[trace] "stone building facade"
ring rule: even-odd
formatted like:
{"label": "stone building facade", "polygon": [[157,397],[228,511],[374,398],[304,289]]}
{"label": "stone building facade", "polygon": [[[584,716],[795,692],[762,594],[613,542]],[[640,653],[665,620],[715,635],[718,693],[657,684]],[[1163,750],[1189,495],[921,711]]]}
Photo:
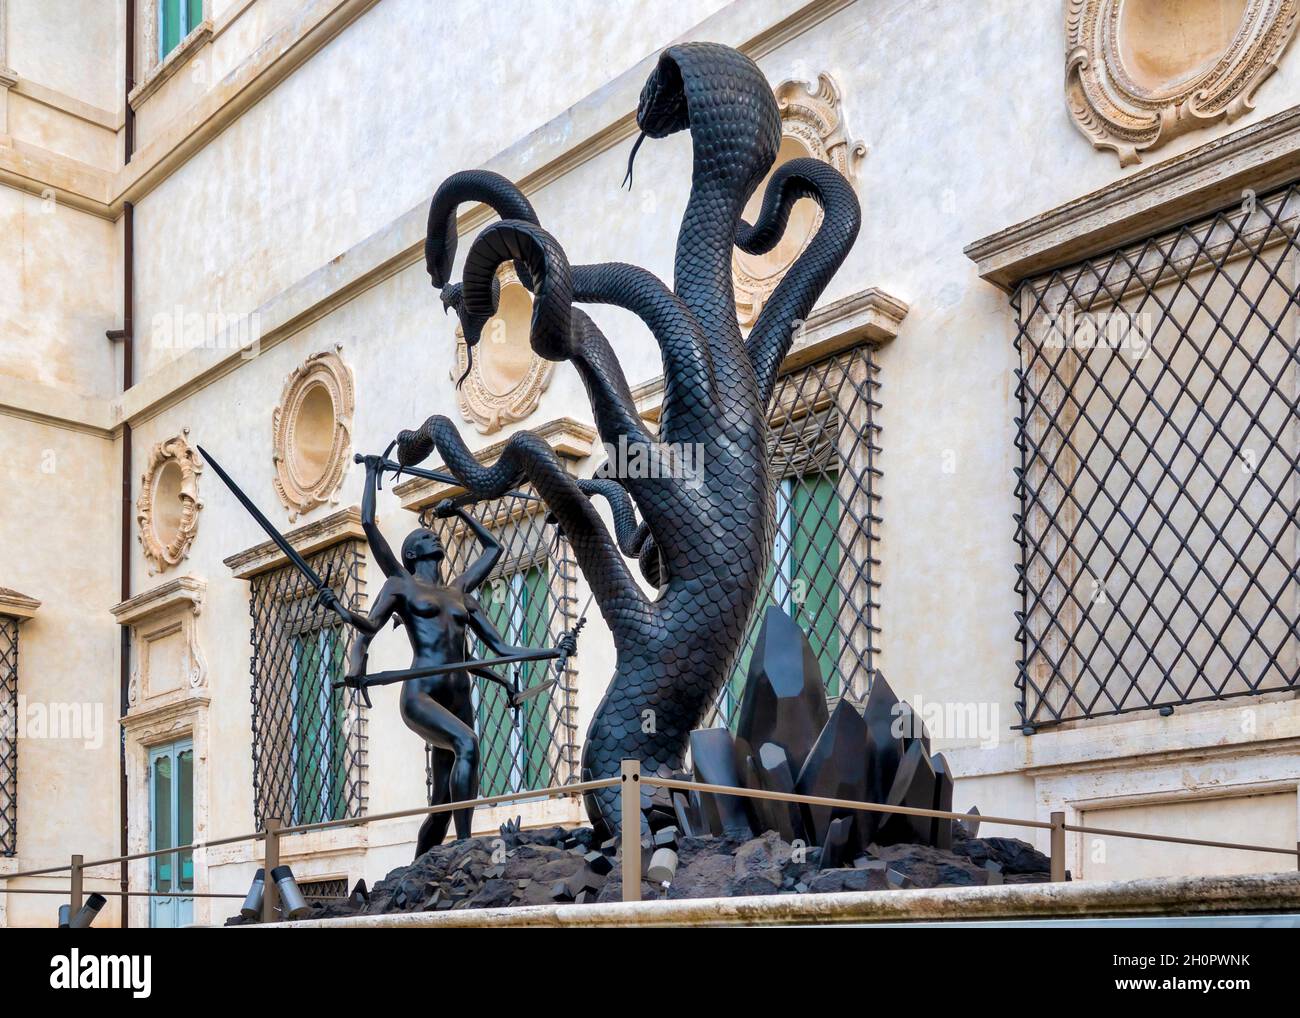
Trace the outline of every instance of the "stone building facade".
{"label": "stone building facade", "polygon": [[[271,816],[298,823],[416,807],[428,794],[424,748],[401,723],[392,686],[368,710],[330,688],[347,644],[197,452],[210,449],[354,606],[382,576],[363,542],[356,452],[380,452],[398,431],[444,412],[488,459],[519,428],[536,431],[583,477],[604,461],[577,374],[534,357],[526,342],[530,294],[503,273],[502,308],[472,364],[429,284],[421,257],[428,197],[449,172],[481,165],[517,181],[573,258],[635,262],[668,279],[691,163],[685,136],[642,147],[632,192],[620,190],[638,94],[660,48],[679,38],[725,42],[753,56],[770,80],[783,110],[782,159],[808,155],[834,164],[856,187],[865,213],[860,240],[791,351],[772,414],[772,472],[780,520],[768,593],[808,630],[832,695],[861,699],[877,669],[921,712],[956,775],[958,807],[1040,820],[1056,809],[1093,825],[1295,847],[1300,806],[1300,524],[1297,225],[1300,216],[1300,77],[1295,0],[705,0],[554,3],[380,0],[0,0],[0,719],[0,925],[51,925],[56,876],[3,881],[6,873],[252,832]],[[582,736],[612,669],[613,649],[597,615],[561,683],[516,718],[481,690],[482,792],[495,794],[573,780]],[[530,502],[509,499],[475,509],[508,549],[487,597],[495,620],[516,642],[549,643],[577,617],[589,593],[566,548]],[[132,925],[217,921],[226,905],[188,892],[242,892],[262,851],[247,840],[131,865],[130,884],[176,895],[128,905]],[[400,819],[288,838],[282,851],[300,879],[324,894],[408,860],[419,820]],[[1078,879],[1289,869],[1284,857],[1073,836],[1070,869]],[[750,323],[820,221],[809,205],[771,256],[734,258],[738,316]],[[596,307],[650,423],[662,393],[656,348],[627,314]],[[449,489],[411,478],[381,492],[381,528],[396,543]],[[580,801],[567,798],[478,811],[475,826],[581,820]],[[373,645],[371,669],[403,666],[405,636],[386,632]],[[474,554],[463,532],[444,529],[453,562]],[[118,889],[116,866],[92,871],[89,888]],[[488,219],[467,208],[459,227],[469,237]],[[715,721],[733,712],[738,681],[722,694]]]}

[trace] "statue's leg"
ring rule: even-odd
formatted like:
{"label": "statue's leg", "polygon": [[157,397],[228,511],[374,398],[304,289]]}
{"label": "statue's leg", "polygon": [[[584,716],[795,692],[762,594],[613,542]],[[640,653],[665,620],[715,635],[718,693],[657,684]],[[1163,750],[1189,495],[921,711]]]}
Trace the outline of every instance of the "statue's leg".
{"label": "statue's leg", "polygon": [[[433,747],[455,757],[449,770],[448,791],[449,798],[442,801],[460,801],[474,798],[477,794],[478,742],[472,727],[441,704],[428,693],[407,688],[402,695],[402,716],[407,725]],[[455,821],[458,838],[468,837],[472,810],[457,810]]]}
{"label": "statue's leg", "polygon": [[[433,784],[431,805],[440,805],[450,801],[450,778],[455,759],[455,755],[449,751],[433,748],[431,753],[432,759],[432,780]],[[420,828],[417,844],[416,855],[417,859],[431,848],[443,843],[452,818],[451,813],[443,812],[428,815]]]}

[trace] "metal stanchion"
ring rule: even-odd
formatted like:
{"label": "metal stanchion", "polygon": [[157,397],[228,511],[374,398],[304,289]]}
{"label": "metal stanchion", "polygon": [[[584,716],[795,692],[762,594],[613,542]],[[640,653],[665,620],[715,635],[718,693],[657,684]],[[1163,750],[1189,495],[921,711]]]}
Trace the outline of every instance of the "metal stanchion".
{"label": "metal stanchion", "polygon": [[640,901],[642,868],[641,863],[640,790],[640,761],[632,759],[626,759],[621,762],[621,808],[622,830],[621,836],[623,901]]}
{"label": "metal stanchion", "polygon": [[70,897],[69,901],[71,913],[74,917],[83,905],[83,871],[84,855],[74,853],[71,857],[70,882]]}
{"label": "metal stanchion", "polygon": [[265,822],[265,851],[264,868],[268,878],[265,882],[262,905],[262,922],[269,923],[275,921],[275,911],[279,898],[274,880],[269,879],[269,874],[280,865],[279,856],[279,831],[282,821],[278,818],[267,818]]}
{"label": "metal stanchion", "polygon": [[1062,882],[1066,879],[1065,848],[1065,816],[1064,812],[1057,811],[1050,814],[1051,827],[1050,832],[1050,876],[1052,882]]}

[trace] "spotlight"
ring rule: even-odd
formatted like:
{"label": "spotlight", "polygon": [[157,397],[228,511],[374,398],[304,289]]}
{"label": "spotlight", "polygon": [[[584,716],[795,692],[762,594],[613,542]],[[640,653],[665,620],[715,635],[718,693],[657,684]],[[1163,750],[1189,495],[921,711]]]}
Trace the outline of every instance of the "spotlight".
{"label": "spotlight", "polygon": [[284,919],[295,920],[306,918],[312,913],[312,909],[303,896],[293,876],[290,867],[282,865],[272,870],[271,875],[279,894],[282,914]]}
{"label": "spotlight", "polygon": [[84,905],[70,921],[69,928],[90,928],[98,914],[106,903],[106,899],[102,894],[93,893],[88,896]]}
{"label": "spotlight", "polygon": [[71,911],[70,904],[64,904],[59,906],[58,911],[58,928],[66,929],[70,927]]}
{"label": "spotlight", "polygon": [[662,847],[655,850],[652,856],[646,874],[647,879],[653,883],[667,887],[674,878],[678,861],[677,853],[672,848]]}
{"label": "spotlight", "polygon": [[261,917],[265,885],[265,872],[263,868],[258,868],[256,872],[240,911],[241,917],[255,921]]}

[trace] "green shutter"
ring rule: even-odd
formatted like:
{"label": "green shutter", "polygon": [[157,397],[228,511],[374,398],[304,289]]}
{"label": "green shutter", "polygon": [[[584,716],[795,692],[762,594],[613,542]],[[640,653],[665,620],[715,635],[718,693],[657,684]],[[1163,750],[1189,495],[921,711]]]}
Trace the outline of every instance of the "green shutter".
{"label": "green shutter", "polygon": [[836,538],[840,513],[834,478],[823,475],[807,475],[794,481],[791,503],[793,526],[791,582],[792,590],[803,592],[802,602],[792,597],[792,618],[804,629],[819,661],[829,696],[839,695],[838,663],[841,637],[837,623],[840,599],[837,581],[840,549]]}
{"label": "green shutter", "polygon": [[296,696],[295,719],[295,763],[297,782],[296,823],[311,823],[341,818],[344,812],[345,772],[345,744],[347,702],[342,690],[332,687],[345,673],[345,640],[339,626],[310,631],[295,638],[296,662],[294,681]]}
{"label": "green shutter", "polygon": [[[553,688],[526,701],[521,710],[523,725],[523,771],[526,787],[541,788],[551,786],[553,771],[547,752],[549,731],[548,720],[552,702]],[[549,642],[547,622],[549,594],[547,574],[545,568],[533,567],[525,572],[522,585],[524,630],[520,641],[523,645],[541,647]],[[521,671],[521,686],[525,687],[547,681],[551,661],[528,662]]]}
{"label": "green shutter", "polygon": [[159,7],[159,27],[160,59],[165,58],[179,43],[184,34],[182,30],[181,13],[181,0],[160,0]]}
{"label": "green shutter", "polygon": [[[491,680],[475,677],[479,694],[477,721],[479,740],[480,780],[479,795],[484,796],[500,795],[510,791],[511,731],[511,712],[502,688]],[[511,592],[510,577],[496,577],[488,583],[485,610],[496,629],[509,640],[513,598]],[[473,654],[481,659],[489,654],[482,643],[476,639]]]}

